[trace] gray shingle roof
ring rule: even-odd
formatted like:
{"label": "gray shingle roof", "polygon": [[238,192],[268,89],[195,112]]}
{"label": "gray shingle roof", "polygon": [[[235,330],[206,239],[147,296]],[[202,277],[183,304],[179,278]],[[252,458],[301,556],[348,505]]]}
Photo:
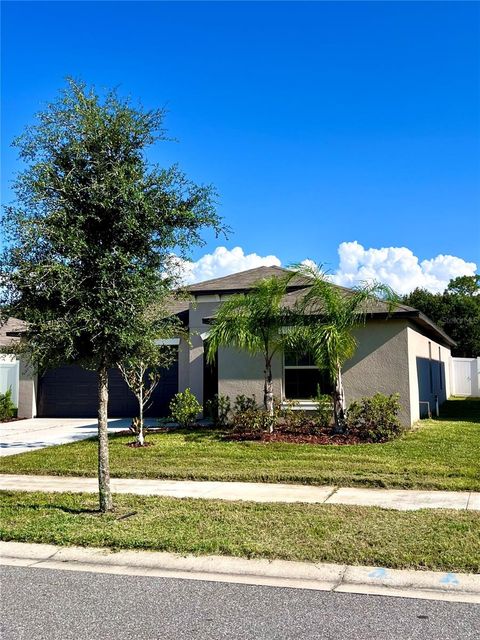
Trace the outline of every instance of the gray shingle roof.
{"label": "gray shingle roof", "polygon": [[[274,276],[280,277],[288,275],[292,271],[276,266],[263,266],[227,276],[206,281],[192,285],[186,288],[187,293],[194,294],[235,293],[249,290],[260,280]],[[388,304],[380,300],[368,302],[368,312],[372,317],[385,318],[401,318],[409,319],[429,333],[432,333],[444,343],[454,347],[455,342],[439,327],[420,311],[412,307],[399,303],[390,314]],[[18,334],[25,332],[27,324],[23,321],[15,318],[9,318],[0,327],[0,348],[15,344],[19,341]],[[288,287],[289,291],[284,298],[284,306],[291,309],[305,294],[308,289],[308,279],[296,277],[290,281]],[[189,306],[192,300],[186,299],[171,299],[166,306],[169,313],[179,315],[188,325],[188,316]],[[341,286],[347,296],[351,294],[351,290]],[[208,317],[205,321],[212,321],[214,317]]]}
{"label": "gray shingle roof", "polygon": [[[379,299],[373,299],[368,301],[367,306],[367,312],[372,314],[391,313],[392,311],[387,303]],[[290,292],[284,297],[284,306],[287,308],[293,308],[296,303],[301,300],[308,290],[308,286],[301,289]],[[393,313],[412,312],[417,310],[413,308],[399,303],[395,305]],[[335,285],[339,289],[344,291],[346,296],[351,295],[353,290]]]}
{"label": "gray shingle roof", "polygon": [[[257,283],[263,279],[269,278],[274,276],[279,277],[286,276],[292,272],[282,267],[274,266],[262,266],[256,268],[194,284],[187,287],[187,291],[195,295],[201,294],[228,293],[239,292],[250,289]],[[305,284],[305,279],[293,279],[289,284],[289,288],[294,289]]]}
{"label": "gray shingle roof", "polygon": [[[292,272],[288,270],[277,266],[261,267],[192,285],[186,289],[193,295],[213,293],[232,293],[245,291],[250,289],[260,280],[274,276],[284,276]],[[425,315],[415,308],[399,303],[392,311],[387,303],[381,300],[373,300],[368,302],[367,312],[371,318],[378,318],[391,319],[398,318],[409,319],[428,333],[433,334],[441,342],[450,346],[455,346],[455,342],[439,327]],[[290,290],[284,298],[284,304],[286,308],[293,308],[296,302],[302,299],[308,289],[308,278],[293,279],[289,284]],[[351,296],[352,290],[344,287],[338,287]],[[213,317],[204,318],[205,323],[213,321]]]}
{"label": "gray shingle roof", "polygon": [[165,306],[167,311],[173,315],[180,314],[189,310],[189,306],[192,300],[188,299],[174,299],[167,302]]}

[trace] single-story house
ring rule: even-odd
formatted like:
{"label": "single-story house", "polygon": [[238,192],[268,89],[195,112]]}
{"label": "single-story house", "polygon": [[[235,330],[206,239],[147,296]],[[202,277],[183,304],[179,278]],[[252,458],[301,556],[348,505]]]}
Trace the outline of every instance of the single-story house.
{"label": "single-story house", "polygon": [[[379,392],[386,394],[400,393],[401,421],[406,427],[442,404],[450,394],[451,348],[455,343],[422,312],[400,304],[390,314],[386,304],[378,300],[370,309],[366,323],[355,331],[358,347],[354,356],[342,367],[347,402]],[[182,338],[174,341],[178,346],[177,364],[166,372],[156,392],[149,415],[166,415],[170,398],[178,391],[189,387],[202,405],[216,393],[230,396],[232,400],[239,394],[254,395],[260,402],[263,396],[263,359],[231,348],[220,348],[215,365],[208,365],[205,356],[205,346],[211,322],[219,305],[232,294],[249,291],[255,283],[264,278],[285,275],[287,270],[274,266],[261,267],[188,286],[190,300],[175,302],[170,311],[180,317],[189,330],[190,344]],[[96,410],[96,374],[74,366],[66,366],[48,371],[38,379],[30,375],[30,397],[19,397],[19,415],[59,417],[94,417]],[[329,383],[308,358],[301,354],[277,354],[273,363],[274,395],[282,401],[297,400],[300,407],[311,408],[317,384],[327,392]],[[112,370],[110,378],[109,416],[134,416],[136,409],[135,401],[117,370]],[[288,307],[306,290],[306,282],[291,280],[285,302]]]}

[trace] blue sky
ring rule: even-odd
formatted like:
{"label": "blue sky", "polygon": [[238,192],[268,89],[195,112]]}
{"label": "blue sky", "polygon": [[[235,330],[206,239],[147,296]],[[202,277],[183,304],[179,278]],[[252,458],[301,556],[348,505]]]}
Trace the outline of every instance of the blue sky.
{"label": "blue sky", "polygon": [[[347,263],[350,250],[406,247],[420,263],[445,253],[469,262],[479,263],[480,164],[479,37],[480,4],[468,2],[305,3],[101,2],[2,2],[2,200],[11,198],[9,184],[18,165],[9,141],[58,90],[68,74],[100,87],[118,86],[120,92],[140,99],[146,107],[164,106],[170,111],[165,124],[178,142],[163,143],[151,152],[151,159],[167,165],[176,162],[196,181],[215,184],[220,194],[220,211],[234,232],[226,243],[206,234],[207,246],[192,253],[195,260],[221,244],[264,256],[274,254],[285,264],[309,257],[338,269],[338,246],[343,242],[358,242],[345,248]],[[368,252],[363,258],[373,264],[378,257]]]}

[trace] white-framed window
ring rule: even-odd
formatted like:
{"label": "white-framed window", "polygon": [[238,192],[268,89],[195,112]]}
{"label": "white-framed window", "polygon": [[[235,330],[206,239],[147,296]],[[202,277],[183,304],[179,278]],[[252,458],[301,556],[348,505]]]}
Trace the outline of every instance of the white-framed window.
{"label": "white-framed window", "polygon": [[284,354],[284,364],[283,368],[284,376],[283,384],[285,400],[310,400],[316,397],[319,390],[321,394],[331,393],[331,386],[325,372],[319,370],[315,365],[310,354],[303,354],[295,352],[287,351]]}

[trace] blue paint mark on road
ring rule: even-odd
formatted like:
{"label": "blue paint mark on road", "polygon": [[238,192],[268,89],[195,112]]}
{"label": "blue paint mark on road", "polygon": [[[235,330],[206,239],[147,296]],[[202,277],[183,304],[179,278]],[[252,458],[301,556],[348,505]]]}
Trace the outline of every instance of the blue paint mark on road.
{"label": "blue paint mark on road", "polygon": [[368,574],[368,577],[377,578],[386,578],[388,577],[388,573],[386,569],[382,568],[378,568]]}
{"label": "blue paint mark on road", "polygon": [[454,573],[447,573],[446,575],[441,578],[440,583],[447,584],[459,584],[460,581]]}

